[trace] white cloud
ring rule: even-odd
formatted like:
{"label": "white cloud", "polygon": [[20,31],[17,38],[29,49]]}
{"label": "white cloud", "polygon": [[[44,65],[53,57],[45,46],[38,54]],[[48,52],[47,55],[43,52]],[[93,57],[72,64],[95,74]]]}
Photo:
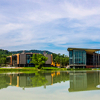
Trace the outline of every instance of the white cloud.
{"label": "white cloud", "polygon": [[17,24],[13,23],[10,23],[6,24],[3,25],[2,23],[0,26],[0,36],[2,34],[9,33],[11,31],[21,29],[23,26],[23,24]]}
{"label": "white cloud", "polygon": [[[9,4],[1,7],[0,16],[0,40],[1,38],[2,42],[0,42],[0,48],[12,46],[19,46],[24,45],[28,46],[30,44],[38,45],[39,43],[42,45],[45,43],[49,43],[54,45],[56,47],[61,47],[66,48],[69,46],[87,46],[86,44],[94,42],[100,42],[99,38],[100,38],[99,34],[100,22],[100,11],[99,13],[100,8],[98,4],[96,3],[92,4],[88,3],[91,1],[85,1],[87,2],[77,0],[76,2],[68,0],[57,1],[57,0],[52,1],[50,0],[46,1],[48,0],[41,1],[43,0],[34,1],[32,0],[24,1],[22,0],[21,2],[17,0],[18,1],[13,2],[10,0],[10,2],[6,1]],[[47,45],[46,45],[47,47],[49,46]],[[41,45],[40,48],[41,50]],[[19,2],[19,6],[18,4]]]}

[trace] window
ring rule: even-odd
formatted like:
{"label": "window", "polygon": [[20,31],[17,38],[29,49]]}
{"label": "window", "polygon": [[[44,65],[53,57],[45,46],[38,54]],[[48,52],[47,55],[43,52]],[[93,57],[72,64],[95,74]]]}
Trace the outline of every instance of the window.
{"label": "window", "polygon": [[73,58],[74,64],[86,64],[86,52],[83,50],[73,50]]}
{"label": "window", "polygon": [[27,64],[30,64],[31,63],[31,59],[32,55],[28,55],[30,54],[26,55],[26,60]]}
{"label": "window", "polygon": [[72,60],[73,56],[73,51],[69,51],[69,64],[73,64],[73,58]]}

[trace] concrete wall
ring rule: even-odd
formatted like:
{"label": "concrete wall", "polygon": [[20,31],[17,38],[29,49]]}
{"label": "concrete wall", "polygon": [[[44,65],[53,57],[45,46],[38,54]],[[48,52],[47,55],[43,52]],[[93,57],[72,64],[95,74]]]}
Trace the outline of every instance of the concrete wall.
{"label": "concrete wall", "polygon": [[26,54],[20,54],[20,64],[26,64]]}
{"label": "concrete wall", "polygon": [[45,57],[48,57],[48,60],[44,63],[47,64],[51,64],[52,63],[51,59],[52,61],[51,56],[51,54],[44,54]]}

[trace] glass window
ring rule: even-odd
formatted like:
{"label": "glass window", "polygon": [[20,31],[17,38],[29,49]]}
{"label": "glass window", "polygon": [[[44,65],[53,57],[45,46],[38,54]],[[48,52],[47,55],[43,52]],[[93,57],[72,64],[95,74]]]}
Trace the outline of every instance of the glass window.
{"label": "glass window", "polygon": [[73,64],[73,58],[72,60],[73,56],[73,51],[69,51],[69,64]]}
{"label": "glass window", "polygon": [[82,50],[73,50],[73,58],[74,64],[86,64],[86,52]]}
{"label": "glass window", "polygon": [[69,51],[69,57],[72,57],[73,56],[73,52],[71,51]]}
{"label": "glass window", "polygon": [[30,64],[31,63],[31,59],[32,55],[26,55],[26,60],[27,64]]}

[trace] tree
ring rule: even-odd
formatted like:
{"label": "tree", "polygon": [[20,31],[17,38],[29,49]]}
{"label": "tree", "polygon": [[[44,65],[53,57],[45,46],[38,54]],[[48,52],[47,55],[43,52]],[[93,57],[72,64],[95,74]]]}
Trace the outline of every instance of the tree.
{"label": "tree", "polygon": [[31,56],[32,60],[31,63],[35,64],[35,67],[40,68],[45,64],[45,60],[46,62],[48,58],[44,56],[41,54],[33,54],[32,58]]}
{"label": "tree", "polygon": [[69,57],[65,57],[65,65],[68,65],[69,63]]}
{"label": "tree", "polygon": [[56,63],[60,64],[60,57],[58,56],[56,56],[55,61]]}
{"label": "tree", "polygon": [[6,64],[6,55],[0,55],[0,64]]}
{"label": "tree", "polygon": [[53,53],[52,52],[53,58],[54,63],[55,61],[55,57],[56,59],[57,54]]}
{"label": "tree", "polygon": [[58,54],[53,53],[53,62],[60,64],[61,67],[63,67],[69,64],[69,57],[67,55],[63,54],[61,55],[60,53]]}

